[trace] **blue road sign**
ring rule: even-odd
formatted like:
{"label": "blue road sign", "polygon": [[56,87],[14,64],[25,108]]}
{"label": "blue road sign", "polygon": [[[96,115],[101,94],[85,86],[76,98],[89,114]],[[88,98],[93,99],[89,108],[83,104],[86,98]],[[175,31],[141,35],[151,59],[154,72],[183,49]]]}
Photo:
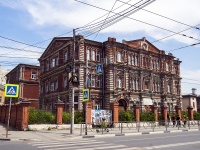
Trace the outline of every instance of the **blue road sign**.
{"label": "blue road sign", "polygon": [[96,73],[98,74],[102,74],[103,72],[103,65],[102,64],[98,64],[96,67]]}
{"label": "blue road sign", "polygon": [[15,84],[6,84],[5,87],[5,94],[4,92],[5,97],[18,97],[19,89],[19,85]]}
{"label": "blue road sign", "polygon": [[89,89],[83,89],[83,102],[89,101]]}

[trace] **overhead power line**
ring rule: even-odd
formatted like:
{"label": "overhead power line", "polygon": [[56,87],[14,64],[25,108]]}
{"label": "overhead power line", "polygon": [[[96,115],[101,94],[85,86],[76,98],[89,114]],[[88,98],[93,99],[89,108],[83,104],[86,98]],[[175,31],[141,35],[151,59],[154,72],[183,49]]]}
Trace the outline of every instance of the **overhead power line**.
{"label": "overhead power line", "polygon": [[107,14],[107,17],[105,19],[103,24],[102,25],[94,38],[95,39],[98,35],[102,28],[102,27],[104,24],[106,20],[110,14],[111,11],[112,11],[115,5],[118,0],[115,0],[115,1],[111,9],[112,10],[108,12],[110,13]]}
{"label": "overhead power line", "polygon": [[34,53],[42,54],[42,52],[35,51],[22,49],[16,48],[5,46],[0,46],[0,48],[10,49],[20,51],[24,51]]}
{"label": "overhead power line", "polygon": [[29,44],[22,42],[9,38],[5,37],[0,35],[0,39],[1,38],[12,41],[13,42],[19,43],[25,45],[34,47],[42,49],[46,49],[41,47],[40,47]]}
{"label": "overhead power line", "polygon": [[[142,8],[140,9],[147,12],[158,16],[164,18],[168,20],[170,20],[177,23],[187,26],[191,28],[193,28],[199,30],[200,30],[200,28],[198,27],[189,25],[185,23],[183,23],[174,19],[167,17],[162,15],[148,10]],[[117,0],[120,2],[126,4],[130,6],[137,7],[135,6],[134,6],[128,2],[124,2],[120,0]]]}
{"label": "overhead power line", "polygon": [[200,44],[200,41],[199,43],[195,43],[190,45],[185,46],[174,49],[167,51],[165,52],[169,52],[178,50],[182,49],[193,46],[198,45]]}
{"label": "overhead power line", "polygon": [[[172,33],[177,34],[181,36],[189,38],[195,40],[200,41],[200,40],[191,36],[185,35],[186,34],[181,34],[177,32],[167,29],[166,29],[162,27],[157,26],[150,23],[145,22],[137,19],[132,18],[128,16],[123,15],[119,13],[116,13],[112,11],[111,12],[120,16],[122,16],[138,22],[152,26],[158,28]],[[96,8],[102,10],[109,12],[110,10],[105,9],[91,4],[88,4],[88,3],[77,0],[74,1],[76,1],[83,4]],[[97,32],[96,30],[93,34]]]}

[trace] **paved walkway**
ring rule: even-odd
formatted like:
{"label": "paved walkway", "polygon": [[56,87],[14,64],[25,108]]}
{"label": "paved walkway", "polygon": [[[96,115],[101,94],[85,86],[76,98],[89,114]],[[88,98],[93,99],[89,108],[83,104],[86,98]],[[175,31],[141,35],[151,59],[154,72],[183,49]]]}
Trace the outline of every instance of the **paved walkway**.
{"label": "paved walkway", "polygon": [[121,129],[117,128],[109,129],[109,132],[100,130],[98,134],[95,129],[88,129],[87,135],[85,135],[85,131],[83,130],[81,135],[80,129],[78,129],[74,130],[74,135],[70,134],[70,130],[49,130],[29,131],[18,131],[11,128],[9,129],[8,134],[8,138],[6,138],[6,127],[1,124],[0,125],[0,140],[24,140],[28,141],[29,140],[36,141],[65,140],[70,140],[84,138],[93,138],[121,136],[139,135],[146,134],[160,134],[164,133],[175,132],[192,131],[199,132],[199,127],[197,126],[191,126],[189,129],[188,127],[184,128],[182,127],[178,129],[177,127],[170,127],[166,129],[165,127],[157,127],[153,130],[152,128],[141,128],[139,131],[135,128],[128,129],[128,128]]}

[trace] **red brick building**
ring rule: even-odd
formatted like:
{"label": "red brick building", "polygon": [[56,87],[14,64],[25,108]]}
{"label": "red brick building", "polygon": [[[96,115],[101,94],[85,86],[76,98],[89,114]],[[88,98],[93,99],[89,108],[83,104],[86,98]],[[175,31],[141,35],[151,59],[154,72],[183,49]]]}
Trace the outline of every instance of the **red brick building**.
{"label": "red brick building", "polygon": [[[117,42],[115,38],[108,38],[108,40],[102,43],[102,42],[93,41],[85,39],[81,36],[76,36],[75,49],[75,71],[79,79],[79,86],[75,86],[75,95],[74,99],[75,103],[75,109],[83,109],[82,103],[83,95],[82,90],[83,90],[86,77],[86,53],[89,59],[88,65],[89,67],[89,74],[90,82],[89,86],[90,92],[90,99],[93,100],[93,108],[110,109],[110,102],[117,101],[120,109],[132,109],[133,105],[136,104],[140,105],[142,111],[146,109],[150,109],[150,105],[157,105],[159,109],[163,106],[168,106],[168,111],[174,111],[177,105],[181,106],[181,94],[180,61],[174,57],[171,53],[167,54],[162,50],[160,50],[149,42],[144,38],[138,40]],[[71,109],[72,93],[71,84],[69,81],[71,74],[66,71],[72,65],[73,55],[72,56],[73,48],[73,37],[56,37],[51,42],[39,59],[41,68],[40,85],[40,108],[54,109],[54,103],[57,101],[58,97],[65,103],[65,110]],[[103,68],[104,72],[103,75],[96,75],[96,65],[103,62]]]}
{"label": "red brick building", "polygon": [[[12,103],[16,103],[22,100],[26,100],[24,99],[31,101],[32,105],[33,106],[38,107],[39,89],[39,74],[40,74],[39,70],[39,66],[30,65],[26,64],[20,64],[18,65],[6,75],[6,83],[9,84],[19,84],[19,97],[17,98],[12,98]],[[6,103],[9,103],[9,99],[7,97],[6,99]]]}

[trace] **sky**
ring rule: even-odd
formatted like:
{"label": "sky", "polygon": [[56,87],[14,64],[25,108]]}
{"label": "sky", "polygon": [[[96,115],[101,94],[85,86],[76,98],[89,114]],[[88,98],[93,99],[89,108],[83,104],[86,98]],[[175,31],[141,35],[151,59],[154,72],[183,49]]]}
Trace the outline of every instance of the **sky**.
{"label": "sky", "polygon": [[[165,50],[166,54],[171,53],[177,58],[182,61],[181,66],[182,88],[182,94],[190,94],[193,87],[197,89],[197,94],[200,94],[200,67],[199,63],[200,51],[200,20],[199,16],[200,12],[200,0],[151,0],[151,3],[141,9],[137,7],[147,0],[62,0],[0,0],[0,64],[2,69],[12,69],[20,63],[39,65],[38,59],[44,51],[54,36],[55,37],[72,36],[72,30],[76,28],[76,34],[84,35],[86,39],[94,40],[102,42],[107,40],[108,37],[115,37],[118,42],[122,42],[123,39],[128,40],[135,40],[144,37],[160,50]],[[122,19],[113,23],[108,19],[114,15],[119,15],[120,12],[129,10],[130,7],[138,10],[135,11],[127,17],[121,17]],[[88,24],[88,23],[93,24],[98,22],[101,21],[105,24],[109,22],[113,24],[108,24],[108,27],[103,26],[99,26],[94,34]]]}

